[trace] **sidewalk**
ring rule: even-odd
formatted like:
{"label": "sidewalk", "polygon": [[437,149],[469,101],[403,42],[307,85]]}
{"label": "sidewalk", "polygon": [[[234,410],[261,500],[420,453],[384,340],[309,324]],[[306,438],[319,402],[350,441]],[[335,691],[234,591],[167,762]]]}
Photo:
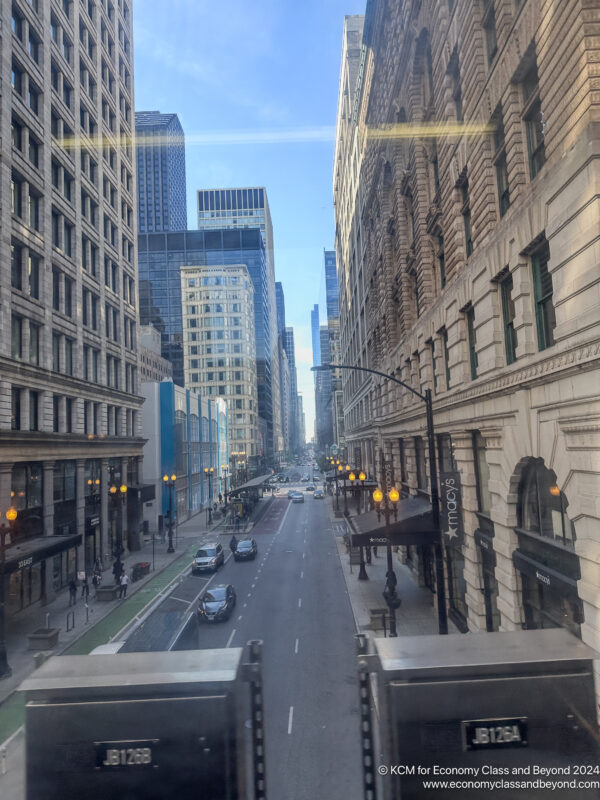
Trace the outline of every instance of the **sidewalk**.
{"label": "sidewalk", "polygon": [[[39,628],[45,628],[47,618],[50,626],[60,630],[58,644],[48,655],[89,653],[93,648],[112,639],[138,615],[188,566],[200,540],[209,533],[220,532],[224,521],[221,516],[208,527],[205,512],[201,512],[178,526],[177,537],[173,537],[175,553],[167,553],[167,540],[163,544],[157,536],[154,543],[154,571],[135,583],[129,582],[127,599],[98,602],[94,598],[94,589],[91,585],[86,619],[85,601],[81,597],[81,588],[78,589],[76,606],[69,608],[69,589],[61,590],[55,600],[45,606],[37,604],[6,619],[6,646],[12,675],[0,681],[0,745],[18,729],[23,721],[23,696],[14,690],[35,670],[34,651],[28,649],[28,634]],[[139,551],[129,552],[122,558],[125,569],[130,573],[134,563],[145,561],[153,563],[152,542],[150,537]],[[106,564],[102,585],[113,585],[113,578],[110,566]],[[74,611],[74,626],[67,632],[67,614]]]}
{"label": "sidewalk", "polygon": [[[346,524],[344,517],[335,517],[334,508],[335,498],[326,496],[330,518],[336,535],[337,546],[358,633],[366,633],[371,637],[384,637],[381,613],[372,618],[371,610],[379,609],[387,611],[386,602],[382,595],[386,582],[387,561],[385,546],[378,549],[378,557],[373,556],[371,565],[366,565],[368,580],[358,580],[359,565],[350,565],[350,559],[343,540]],[[393,565],[397,580],[397,592],[402,604],[396,611],[396,624],[398,637],[431,634],[438,634],[437,610],[435,606],[435,596],[426,588],[418,586],[416,578],[408,566],[401,563],[393,552]],[[449,634],[460,633],[449,619]]]}

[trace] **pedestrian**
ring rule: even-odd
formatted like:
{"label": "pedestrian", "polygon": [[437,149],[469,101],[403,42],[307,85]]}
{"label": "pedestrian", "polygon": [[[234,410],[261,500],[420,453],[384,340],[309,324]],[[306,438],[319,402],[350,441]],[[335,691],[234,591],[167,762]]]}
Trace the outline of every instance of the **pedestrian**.
{"label": "pedestrian", "polygon": [[378,546],[374,546],[373,549],[373,553],[374,557],[378,558],[377,547]]}
{"label": "pedestrian", "polygon": [[219,504],[222,504],[223,502],[222,492],[221,494],[220,492],[218,496]]}
{"label": "pedestrian", "polygon": [[101,575],[97,572],[95,571],[93,575],[92,582],[92,583],[94,587],[94,598],[98,597],[97,596],[98,587],[100,586],[101,582]]}
{"label": "pedestrian", "polygon": [[229,546],[232,553],[232,554],[236,552],[237,548],[238,541],[234,533],[231,538]]}
{"label": "pedestrian", "polygon": [[120,582],[119,598],[127,598],[127,587],[129,582],[129,578],[126,571],[124,571],[121,577]]}
{"label": "pedestrian", "polygon": [[77,594],[77,586],[75,581],[72,577],[68,585],[70,598],[69,596],[69,607],[76,604]]}
{"label": "pedestrian", "polygon": [[89,585],[87,575],[87,573],[83,579],[81,586],[82,590],[81,595],[81,599],[87,599],[89,596]]}
{"label": "pedestrian", "polygon": [[372,562],[371,551],[371,547],[367,545],[365,549],[366,553],[366,562],[369,566]]}

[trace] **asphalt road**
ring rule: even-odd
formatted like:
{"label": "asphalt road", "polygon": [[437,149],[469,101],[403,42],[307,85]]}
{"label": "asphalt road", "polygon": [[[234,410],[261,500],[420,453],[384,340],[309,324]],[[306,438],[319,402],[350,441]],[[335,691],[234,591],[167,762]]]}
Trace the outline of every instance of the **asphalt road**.
{"label": "asphalt road", "polygon": [[358,800],[362,797],[360,739],[353,618],[325,504],[305,491],[305,504],[292,504],[286,497],[288,483],[270,511],[252,533],[258,544],[258,556],[254,562],[235,562],[231,558],[219,572],[211,584],[230,583],[237,589],[237,606],[229,622],[203,625],[199,632],[199,647],[204,648],[242,646],[250,639],[262,639],[264,662],[267,787],[269,797],[291,800]]}

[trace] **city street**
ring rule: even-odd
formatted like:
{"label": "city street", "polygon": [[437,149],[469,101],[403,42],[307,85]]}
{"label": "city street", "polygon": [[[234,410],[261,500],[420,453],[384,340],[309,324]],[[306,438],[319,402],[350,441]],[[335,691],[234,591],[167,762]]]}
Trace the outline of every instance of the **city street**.
{"label": "city street", "polygon": [[[254,562],[235,562],[230,558],[212,583],[231,583],[237,592],[237,606],[229,622],[202,626],[199,635],[199,646],[203,648],[242,646],[250,639],[262,639],[264,643],[265,715],[266,727],[267,785],[269,797],[302,800],[325,797],[335,800],[353,800],[362,796],[358,702],[352,613],[325,503],[312,497],[312,493],[304,492],[304,504],[293,504],[285,496],[274,500],[272,514],[258,525],[252,533],[258,544],[258,556]],[[272,519],[284,510],[280,530],[273,529]]]}

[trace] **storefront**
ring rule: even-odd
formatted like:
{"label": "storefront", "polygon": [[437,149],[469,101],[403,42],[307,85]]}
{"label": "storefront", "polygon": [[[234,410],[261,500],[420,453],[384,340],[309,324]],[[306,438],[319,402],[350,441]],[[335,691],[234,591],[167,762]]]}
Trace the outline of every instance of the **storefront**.
{"label": "storefront", "polygon": [[66,586],[77,573],[77,548],[82,542],[81,534],[68,536],[48,536],[25,540],[15,539],[14,543],[6,548],[4,571],[5,589],[8,614],[14,614],[36,603],[44,603],[47,572],[51,569],[51,587],[55,593]]}
{"label": "storefront", "polygon": [[568,500],[556,483],[556,475],[545,466],[542,459],[529,459],[523,468],[519,488],[517,516],[518,549],[513,552],[513,562],[521,578],[524,627],[528,629],[555,627],[566,627],[579,637],[583,620],[583,605],[578,596],[577,582],[581,577],[579,559],[574,550],[575,529],[567,514]]}

